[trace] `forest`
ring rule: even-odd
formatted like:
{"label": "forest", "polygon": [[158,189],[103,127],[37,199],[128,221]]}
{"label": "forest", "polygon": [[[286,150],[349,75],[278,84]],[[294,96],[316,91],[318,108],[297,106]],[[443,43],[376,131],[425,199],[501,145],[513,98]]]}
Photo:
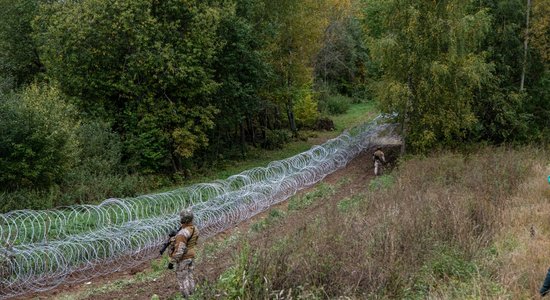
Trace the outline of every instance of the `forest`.
{"label": "forest", "polygon": [[331,130],[331,116],[345,112],[350,103],[373,102],[381,113],[395,113],[408,153],[426,153],[440,149],[474,148],[478,145],[502,145],[549,144],[550,138],[550,0],[207,0],[67,0],[0,0],[0,213],[18,209],[44,209],[63,205],[95,203],[109,197],[126,197],[174,185],[226,160],[246,159],[249,149],[274,149],[302,136],[305,130]]}

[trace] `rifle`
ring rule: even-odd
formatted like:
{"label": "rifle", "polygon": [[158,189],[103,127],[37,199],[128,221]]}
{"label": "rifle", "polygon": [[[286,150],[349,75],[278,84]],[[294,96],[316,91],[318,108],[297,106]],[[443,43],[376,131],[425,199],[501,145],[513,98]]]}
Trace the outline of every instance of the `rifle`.
{"label": "rifle", "polygon": [[160,250],[160,255],[162,256],[166,250],[169,246],[171,242],[172,237],[174,237],[177,233],[180,230],[178,229],[179,230],[174,230],[170,231],[168,235],[168,239],[165,241]]}

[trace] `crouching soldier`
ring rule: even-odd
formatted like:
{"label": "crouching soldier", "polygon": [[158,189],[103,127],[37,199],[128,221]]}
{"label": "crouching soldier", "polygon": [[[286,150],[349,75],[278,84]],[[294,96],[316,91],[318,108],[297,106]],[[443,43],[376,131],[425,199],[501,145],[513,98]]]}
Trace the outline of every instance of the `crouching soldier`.
{"label": "crouching soldier", "polygon": [[193,214],[191,210],[183,210],[180,214],[181,227],[175,237],[174,246],[172,251],[170,254],[170,261],[169,268],[175,268],[176,276],[179,285],[179,289],[185,299],[186,299],[194,292],[195,284],[193,275],[194,265],[195,248],[197,244],[199,233],[197,229],[193,224]]}
{"label": "crouching soldier", "polygon": [[381,175],[382,172],[381,167],[383,166],[381,165],[386,163],[384,155],[384,154],[379,146],[374,153],[372,157],[372,159],[374,163],[374,173],[376,176]]}

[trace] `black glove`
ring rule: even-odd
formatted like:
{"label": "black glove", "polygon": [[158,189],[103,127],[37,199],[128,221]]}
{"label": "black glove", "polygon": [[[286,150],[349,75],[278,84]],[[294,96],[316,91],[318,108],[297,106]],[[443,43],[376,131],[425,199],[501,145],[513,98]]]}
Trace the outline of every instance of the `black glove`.
{"label": "black glove", "polygon": [[167,268],[171,270],[172,268],[173,270],[174,266],[172,263],[168,263],[168,264]]}

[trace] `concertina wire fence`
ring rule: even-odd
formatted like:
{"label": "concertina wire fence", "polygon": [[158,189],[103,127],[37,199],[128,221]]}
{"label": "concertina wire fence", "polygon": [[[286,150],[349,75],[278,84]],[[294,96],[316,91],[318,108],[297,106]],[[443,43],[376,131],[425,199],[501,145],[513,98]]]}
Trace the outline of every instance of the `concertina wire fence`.
{"label": "concertina wire fence", "polygon": [[315,184],[329,174],[345,166],[362,151],[373,147],[379,143],[382,136],[396,136],[394,124],[384,123],[388,116],[381,115],[374,120],[346,131],[339,136],[298,155],[279,161],[273,161],[266,167],[253,168],[223,180],[193,185],[168,192],[125,199],[108,199],[98,205],[77,205],[42,211],[26,210],[13,211],[0,215],[0,300],[23,294],[48,290],[62,283],[76,283],[98,276],[130,268],[158,256],[159,245],[167,238],[167,232],[178,227],[178,213],[185,208],[192,208],[202,239],[210,237],[235,225],[290,197],[300,190]]}

